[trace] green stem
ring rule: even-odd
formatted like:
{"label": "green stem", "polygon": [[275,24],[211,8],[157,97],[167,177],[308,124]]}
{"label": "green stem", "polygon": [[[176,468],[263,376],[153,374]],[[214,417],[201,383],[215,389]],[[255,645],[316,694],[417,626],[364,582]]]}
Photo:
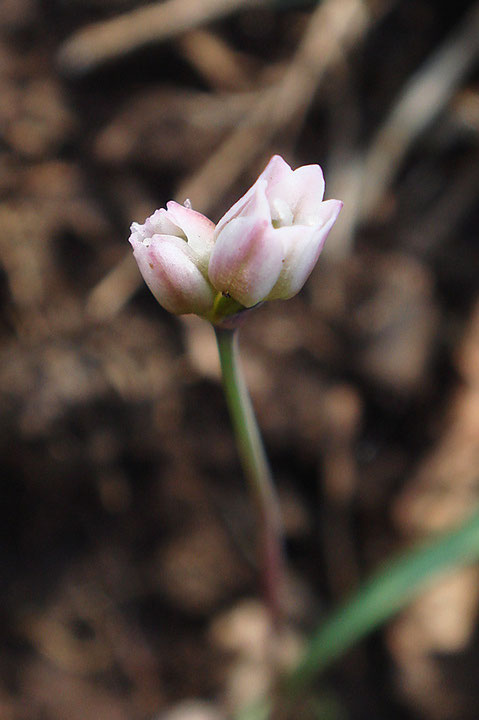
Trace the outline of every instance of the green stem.
{"label": "green stem", "polygon": [[224,390],[236,438],[239,455],[248,482],[258,519],[259,549],[264,598],[269,609],[274,626],[278,628],[281,622],[281,588],[283,577],[283,556],[282,527],[278,501],[253,408],[239,362],[238,339],[238,330],[215,327],[216,336],[222,372]]}

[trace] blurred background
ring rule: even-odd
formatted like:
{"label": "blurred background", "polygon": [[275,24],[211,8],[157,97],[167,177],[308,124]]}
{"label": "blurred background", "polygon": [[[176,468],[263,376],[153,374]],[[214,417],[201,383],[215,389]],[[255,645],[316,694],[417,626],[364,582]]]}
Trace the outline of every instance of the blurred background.
{"label": "blurred background", "polygon": [[[0,506],[0,716],[2,720],[209,720],[221,718],[268,684],[264,653],[265,619],[252,562],[254,526],[222,395],[212,330],[199,319],[171,317],[158,306],[142,282],[127,242],[131,220],[141,221],[173,196],[216,219],[247,189],[273,153],[280,152],[293,166],[319,162],[326,173],[326,196],[346,203],[317,268],[299,297],[262,306],[243,327],[242,344],[245,369],[281,496],[289,560],[287,603],[290,620],[284,656],[291,659],[320,618],[394,552],[462,519],[479,494],[479,161],[479,4],[460,0],[442,5],[424,0],[276,0],[171,0],[150,4],[136,0],[0,0],[0,390],[1,501]],[[479,708],[477,624],[479,577],[474,567],[438,582],[405,612],[338,663],[316,689],[328,720],[474,720]]]}

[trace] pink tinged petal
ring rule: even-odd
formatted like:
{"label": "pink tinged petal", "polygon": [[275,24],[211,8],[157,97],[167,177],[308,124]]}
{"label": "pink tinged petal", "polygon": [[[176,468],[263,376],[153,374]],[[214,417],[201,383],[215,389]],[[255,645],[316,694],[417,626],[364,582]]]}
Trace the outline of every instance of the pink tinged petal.
{"label": "pink tinged petal", "polygon": [[215,227],[214,223],[202,214],[184,206],[174,201],[167,202],[167,213],[169,220],[179,227],[186,238],[189,246],[196,254],[206,269],[209,256],[214,244],[214,235]]}
{"label": "pink tinged petal", "polygon": [[[279,155],[275,155],[271,159],[252,187],[234,204],[220,220],[216,227],[216,235],[217,237],[229,221],[241,216],[250,215],[257,211],[255,204],[255,198],[259,192],[263,192],[267,193],[268,184],[272,183],[274,184],[279,182],[285,177],[292,175],[293,171],[290,167]],[[270,212],[265,204],[262,209],[265,217],[270,217]]]}
{"label": "pink tinged petal", "polygon": [[254,217],[240,217],[230,221],[219,235],[212,253],[209,266],[209,278],[218,291],[228,294],[246,307],[251,307],[265,298],[276,283],[281,271],[283,256],[283,246],[268,220],[258,220]]}
{"label": "pink tinged petal", "polygon": [[266,180],[267,184],[272,187],[288,178],[293,172],[289,164],[279,155],[274,155],[268,163],[266,167],[258,178]]}
{"label": "pink tinged petal", "polygon": [[144,280],[159,303],[167,310],[176,314],[194,313],[202,315],[207,313],[213,306],[215,292],[197,266],[195,256],[184,240],[174,236],[155,235],[147,245],[133,237],[129,239],[134,249],[134,255]]}
{"label": "pink tinged petal", "polygon": [[230,221],[239,217],[255,215],[270,220],[270,211],[268,202],[266,198],[266,181],[260,177],[255,183],[227,212],[220,220],[216,227],[215,235],[217,238],[224,228]]}
{"label": "pink tinged petal", "polygon": [[324,180],[321,168],[317,165],[302,166],[288,174],[283,174],[279,181],[269,183],[266,193],[271,206],[273,219],[281,225],[282,218],[277,209],[284,205],[289,207],[295,224],[314,225],[318,222],[318,214],[324,194]]}
{"label": "pink tinged petal", "polygon": [[280,237],[285,250],[285,257],[280,275],[276,283],[267,297],[268,300],[279,299],[287,299],[292,297],[300,291],[314,268],[324,245],[325,241],[341,210],[343,202],[335,200],[329,200],[322,203],[321,212],[321,221],[316,227],[295,225],[291,227],[283,227],[275,231]]}
{"label": "pink tinged petal", "polygon": [[271,159],[254,185],[262,184],[265,188],[266,195],[270,209],[270,216],[272,220],[287,223],[292,217],[288,202],[284,202],[283,198],[280,199],[279,206],[271,203],[271,189],[284,182],[293,174],[291,167],[285,162],[281,156],[275,154]]}
{"label": "pink tinged petal", "polygon": [[[239,217],[248,205],[255,194],[258,186],[258,180],[222,217],[217,224],[215,234],[217,238],[226,225],[231,221]],[[262,186],[264,190],[266,186],[264,182]]]}

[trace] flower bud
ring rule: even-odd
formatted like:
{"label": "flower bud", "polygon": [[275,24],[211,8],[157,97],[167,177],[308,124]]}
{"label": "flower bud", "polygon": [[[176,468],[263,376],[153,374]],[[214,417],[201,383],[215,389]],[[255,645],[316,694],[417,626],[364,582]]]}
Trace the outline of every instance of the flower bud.
{"label": "flower bud", "polygon": [[245,310],[265,300],[290,298],[299,292],[315,266],[327,236],[341,210],[342,202],[335,200],[323,201],[324,183],[321,168],[317,165],[303,166],[294,171],[280,156],[274,156],[253,186],[223,217],[216,227],[205,216],[192,210],[189,202],[183,206],[173,201],[167,203],[167,209],[159,209],[141,225],[133,222],[130,239],[139,268],[148,286],[158,301],[168,310],[176,314],[195,313],[218,325],[232,319]]}
{"label": "flower bud", "polygon": [[166,309],[174,314],[194,313],[205,316],[212,310],[216,293],[208,279],[207,273],[209,258],[214,241],[214,224],[206,217],[190,208],[172,201],[167,204],[167,209],[158,210],[141,225],[133,222],[129,240],[133,247],[134,255],[144,280],[159,303]]}
{"label": "flower bud", "polygon": [[316,263],[327,236],[341,209],[342,202],[335,200],[323,201],[324,181],[321,169],[318,165],[303,166],[294,171],[280,156],[274,156],[256,182],[250,189],[223,217],[217,225],[214,235],[214,246],[211,252],[208,270],[209,279],[216,290],[230,296],[247,308],[263,300],[286,299],[298,293],[305,283]]}

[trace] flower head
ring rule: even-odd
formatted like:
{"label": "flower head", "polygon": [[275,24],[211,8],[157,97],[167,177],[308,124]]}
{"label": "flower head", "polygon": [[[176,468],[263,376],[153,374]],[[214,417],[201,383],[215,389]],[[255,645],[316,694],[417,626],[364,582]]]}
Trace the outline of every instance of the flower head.
{"label": "flower head", "polygon": [[342,202],[335,200],[323,201],[324,183],[321,168],[317,165],[302,166],[294,171],[280,156],[274,156],[251,188],[221,219],[216,227],[210,220],[198,212],[172,201],[167,204],[167,209],[158,210],[142,224],[132,223],[130,239],[139,268],[148,286],[158,301],[168,310],[176,314],[194,313],[220,323],[225,317],[265,300],[290,298],[299,292],[314,268],[327,236],[341,210]]}
{"label": "flower head", "polygon": [[274,156],[253,186],[220,220],[215,231],[215,242],[210,258],[208,273],[211,282],[216,289],[231,296],[247,308],[263,300],[286,299],[298,293],[314,268],[327,236],[341,209],[342,202],[335,200],[323,201],[324,181],[321,169],[318,165],[303,166],[294,171],[280,156]]}
{"label": "flower head", "polygon": [[167,204],[167,209],[159,209],[142,224],[133,223],[129,240],[133,247],[134,255],[144,280],[159,303],[169,311],[176,314],[193,313],[205,315],[212,309],[216,293],[207,276],[209,257],[214,241],[214,224],[206,217],[190,208],[172,201]]}

